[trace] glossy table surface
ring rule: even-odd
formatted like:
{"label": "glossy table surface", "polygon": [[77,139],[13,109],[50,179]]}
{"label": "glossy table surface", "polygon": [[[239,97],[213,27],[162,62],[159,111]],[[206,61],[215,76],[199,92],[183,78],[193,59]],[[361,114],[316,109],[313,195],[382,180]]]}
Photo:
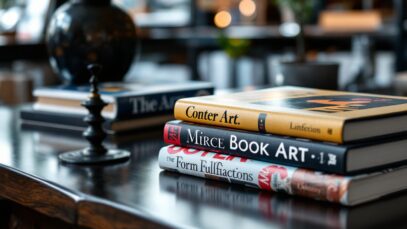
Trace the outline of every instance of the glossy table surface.
{"label": "glossy table surface", "polygon": [[337,205],[274,193],[270,193],[233,185],[163,171],[158,167],[157,157],[159,149],[163,146],[161,129],[145,130],[111,139],[105,144],[111,147],[118,147],[130,150],[132,154],[131,160],[120,164],[101,166],[76,166],[61,164],[56,157],[59,153],[86,147],[86,142],[80,138],[80,134],[66,133],[62,131],[41,131],[19,126],[18,109],[0,108],[0,198],[8,199],[46,215],[57,218],[68,223],[86,227],[103,228],[133,228],[137,226],[146,227],[219,228],[351,228],[389,226],[402,228],[407,226],[407,193],[399,193],[378,201],[352,208],[347,208]]}

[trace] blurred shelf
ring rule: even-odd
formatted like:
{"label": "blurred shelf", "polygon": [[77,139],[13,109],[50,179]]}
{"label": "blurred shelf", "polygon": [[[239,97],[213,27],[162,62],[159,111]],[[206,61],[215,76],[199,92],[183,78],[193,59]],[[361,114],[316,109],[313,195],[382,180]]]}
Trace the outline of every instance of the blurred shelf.
{"label": "blurred shelf", "polygon": [[[250,40],[253,47],[258,46],[267,50],[279,51],[295,46],[294,37],[287,37],[282,35],[278,26],[233,26],[223,30],[208,26],[175,28],[161,28],[139,29],[140,41],[143,51],[153,51],[168,52],[175,51],[179,53],[180,49],[186,51],[191,48],[206,49],[216,49],[220,48],[218,40],[222,35],[232,39],[246,39]],[[350,49],[352,37],[363,35],[371,37],[374,41],[377,49],[391,50],[394,49],[394,38],[398,32],[394,26],[384,26],[380,29],[375,31],[324,31],[317,26],[307,26],[305,30],[310,49],[314,49],[318,50],[327,48],[341,50]],[[44,59],[48,58],[46,46],[43,42],[38,43],[30,42],[16,42],[18,41],[0,39],[0,61],[4,62],[23,59],[30,60]]]}
{"label": "blurred shelf", "polygon": [[[231,38],[240,39],[259,39],[282,38],[291,38],[282,35],[280,31],[280,26],[276,25],[269,26],[232,26],[222,30],[214,27],[204,26],[176,28],[154,28],[141,30],[144,39],[162,40],[173,39],[179,39],[183,40],[192,39],[216,39],[222,34],[223,34]],[[396,36],[396,27],[389,25],[384,26],[379,29],[375,30],[358,31],[354,30],[349,30],[327,31],[315,25],[305,26],[305,33],[308,38],[350,38],[356,35],[367,35],[377,37],[389,38]]]}
{"label": "blurred shelf", "polygon": [[48,56],[44,42],[26,41],[17,41],[13,35],[6,35],[2,34],[4,35],[0,35],[0,62],[8,62],[16,60],[39,60],[48,58]]}
{"label": "blurred shelf", "polygon": [[[250,40],[252,47],[260,46],[263,50],[280,51],[295,47],[295,37],[282,36],[278,25],[273,26],[233,26],[223,30],[208,26],[176,28],[159,28],[145,29],[141,30],[141,44],[145,47],[158,47],[161,51],[170,50],[175,47],[179,48],[179,46],[187,48],[210,49],[208,50],[221,48],[218,41],[221,36],[225,36],[231,39],[245,39]],[[387,25],[377,30],[371,31],[325,31],[317,26],[307,26],[305,31],[309,49],[321,50],[325,49],[336,50],[349,50],[351,46],[352,38],[359,36],[367,36],[373,40],[376,49],[383,50],[394,50],[394,39],[397,33],[396,27]]]}

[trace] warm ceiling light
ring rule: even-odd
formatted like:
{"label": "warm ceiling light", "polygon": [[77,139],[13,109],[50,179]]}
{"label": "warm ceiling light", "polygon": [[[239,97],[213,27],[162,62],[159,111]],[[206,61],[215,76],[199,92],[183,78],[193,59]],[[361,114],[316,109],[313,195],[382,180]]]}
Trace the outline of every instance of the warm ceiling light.
{"label": "warm ceiling light", "polygon": [[254,14],[256,10],[256,3],[252,0],[242,0],[241,2],[240,0],[239,7],[240,13],[245,16],[248,17],[252,16]]}
{"label": "warm ceiling light", "polygon": [[221,11],[217,13],[216,14],[214,18],[214,22],[216,26],[220,28],[224,28],[230,25],[232,20],[232,17],[230,13],[226,11]]}

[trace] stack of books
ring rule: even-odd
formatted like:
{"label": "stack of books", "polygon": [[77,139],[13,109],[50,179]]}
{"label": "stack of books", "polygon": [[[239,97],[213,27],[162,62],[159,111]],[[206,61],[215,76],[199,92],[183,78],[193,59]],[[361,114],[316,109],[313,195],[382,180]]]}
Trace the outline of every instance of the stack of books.
{"label": "stack of books", "polygon": [[205,178],[220,180],[243,185],[338,203],[350,206],[366,202],[407,188],[407,111],[407,98],[398,97],[312,89],[293,87],[282,87],[218,96],[209,96],[181,99],[176,102],[174,110],[176,121],[169,121],[164,128],[164,141],[172,145],[161,148],[159,155],[159,165],[163,169]]}
{"label": "stack of books", "polygon": [[[100,93],[103,100],[109,104],[102,110],[102,115],[106,120],[104,123],[104,128],[108,134],[115,134],[159,125],[163,125],[167,121],[173,119],[173,107],[177,99],[194,96],[209,95],[213,94],[213,87],[210,83],[202,82],[187,82],[183,83],[171,83],[151,84],[143,83],[104,83],[100,85]],[[57,130],[84,131],[88,124],[83,121],[84,116],[89,112],[85,108],[81,106],[81,102],[87,99],[90,93],[89,85],[83,86],[69,85],[71,86],[59,86],[35,89],[34,94],[36,101],[33,105],[22,109],[20,113],[23,127],[42,130]]]}

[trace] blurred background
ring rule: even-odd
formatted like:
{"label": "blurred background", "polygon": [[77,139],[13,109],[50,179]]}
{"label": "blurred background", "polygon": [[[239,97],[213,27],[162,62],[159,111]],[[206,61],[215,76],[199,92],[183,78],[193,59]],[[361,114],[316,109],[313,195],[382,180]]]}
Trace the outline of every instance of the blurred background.
{"label": "blurred background", "polygon": [[[296,51],[296,37],[301,31],[294,10],[274,0],[113,0],[114,4],[124,9],[131,15],[137,28],[138,36],[138,47],[134,63],[125,77],[125,81],[174,81],[201,80],[213,82],[217,89],[258,87],[283,85],[278,69],[278,63],[295,59]],[[306,47],[305,54],[308,61],[319,62],[339,62],[338,89],[403,95],[407,88],[407,75],[403,73],[407,68],[407,24],[406,20],[407,0],[313,0],[307,12],[310,16],[303,22]],[[0,0],[0,102],[4,104],[15,104],[32,101],[32,88],[43,86],[62,83],[50,66],[45,42],[47,25],[53,12],[67,1],[59,0]]]}

